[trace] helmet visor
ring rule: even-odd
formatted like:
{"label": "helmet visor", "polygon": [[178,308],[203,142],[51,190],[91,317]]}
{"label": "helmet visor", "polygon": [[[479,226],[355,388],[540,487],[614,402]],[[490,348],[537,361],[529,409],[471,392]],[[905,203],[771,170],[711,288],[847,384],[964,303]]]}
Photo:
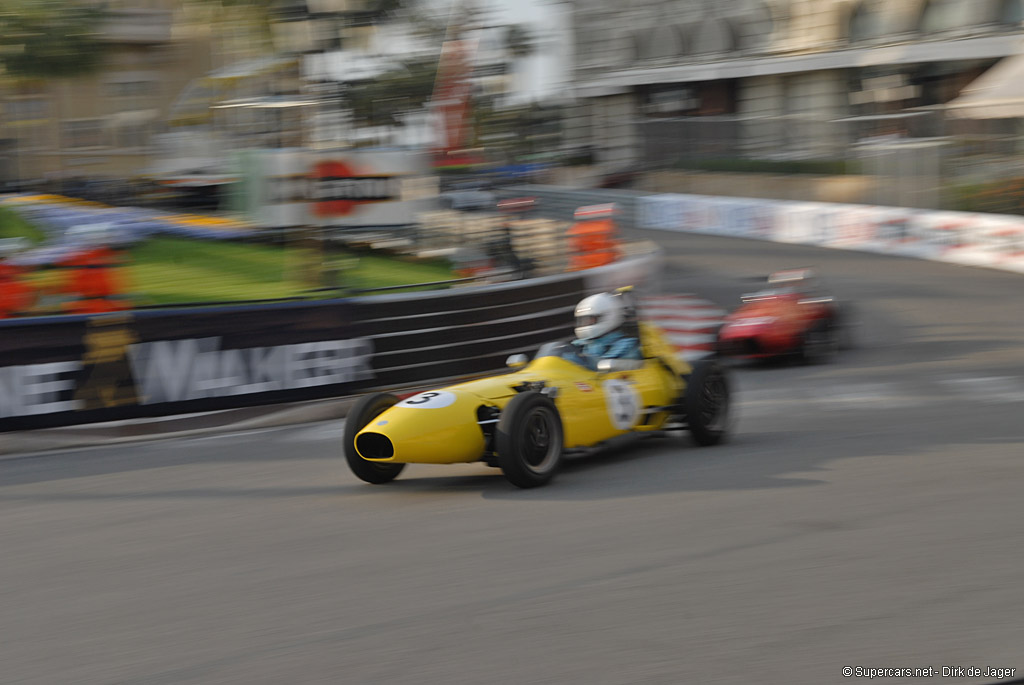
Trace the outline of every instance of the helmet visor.
{"label": "helmet visor", "polygon": [[577,317],[576,321],[578,327],[582,327],[591,326],[597,323],[598,317],[594,315],[583,315]]}

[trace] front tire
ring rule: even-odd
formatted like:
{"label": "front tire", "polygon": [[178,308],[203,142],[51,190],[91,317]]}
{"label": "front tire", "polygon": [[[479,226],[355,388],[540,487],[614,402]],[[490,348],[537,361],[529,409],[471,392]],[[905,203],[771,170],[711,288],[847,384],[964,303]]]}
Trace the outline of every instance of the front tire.
{"label": "front tire", "polygon": [[352,472],[363,481],[373,484],[383,484],[394,480],[405,467],[405,463],[383,463],[367,461],[358,454],[355,447],[355,435],[379,415],[399,401],[394,395],[387,393],[368,394],[358,400],[346,417],[343,435],[345,458]]}
{"label": "front tire", "polygon": [[682,403],[683,413],[689,429],[692,440],[699,446],[711,446],[719,443],[727,437],[731,416],[731,401],[729,380],[724,368],[716,360],[702,359],[694,363],[692,373],[688,376]]}
{"label": "front tire", "polygon": [[531,488],[543,485],[550,481],[560,466],[563,449],[563,428],[560,415],[552,400],[538,392],[524,392],[513,398],[502,412],[495,433],[495,444],[498,464],[507,480],[519,488]]}

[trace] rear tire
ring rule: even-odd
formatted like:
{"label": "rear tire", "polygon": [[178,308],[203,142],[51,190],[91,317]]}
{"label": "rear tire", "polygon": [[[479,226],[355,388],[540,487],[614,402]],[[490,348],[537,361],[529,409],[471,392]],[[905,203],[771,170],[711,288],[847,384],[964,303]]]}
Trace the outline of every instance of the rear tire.
{"label": "rear tire", "polygon": [[725,370],[718,361],[711,359],[702,359],[694,362],[692,372],[686,379],[686,386],[682,402],[683,416],[687,422],[692,440],[699,446],[711,446],[719,443],[727,437],[731,416],[731,407],[730,384]]}
{"label": "rear tire", "polygon": [[498,465],[509,482],[520,488],[531,488],[543,485],[550,481],[559,468],[562,458],[564,435],[560,414],[552,400],[538,392],[522,392],[513,398],[502,412],[495,433],[495,444]]}
{"label": "rear tire", "polygon": [[394,395],[387,393],[368,394],[358,400],[346,417],[343,437],[345,458],[352,472],[363,481],[373,484],[383,484],[394,480],[405,467],[405,463],[383,463],[367,461],[358,454],[355,447],[355,435],[379,415],[399,401]]}
{"label": "rear tire", "polygon": [[820,320],[805,333],[800,350],[800,359],[804,364],[811,365],[825,363],[831,360],[837,353],[839,342],[835,326],[831,320]]}
{"label": "rear tire", "polygon": [[837,329],[838,349],[842,351],[856,349],[858,344],[857,335],[857,329],[858,323],[855,319],[855,312],[851,304],[844,304],[838,310],[835,321],[835,325]]}

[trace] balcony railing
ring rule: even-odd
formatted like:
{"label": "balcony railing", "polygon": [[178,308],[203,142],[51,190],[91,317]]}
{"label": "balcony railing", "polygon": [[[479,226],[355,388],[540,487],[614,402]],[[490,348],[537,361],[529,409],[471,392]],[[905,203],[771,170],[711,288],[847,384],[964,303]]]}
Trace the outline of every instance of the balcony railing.
{"label": "balcony railing", "polygon": [[106,21],[101,30],[102,39],[112,42],[127,43],[160,43],[169,41],[171,37],[172,21],[172,12],[168,10],[134,9],[110,11]]}

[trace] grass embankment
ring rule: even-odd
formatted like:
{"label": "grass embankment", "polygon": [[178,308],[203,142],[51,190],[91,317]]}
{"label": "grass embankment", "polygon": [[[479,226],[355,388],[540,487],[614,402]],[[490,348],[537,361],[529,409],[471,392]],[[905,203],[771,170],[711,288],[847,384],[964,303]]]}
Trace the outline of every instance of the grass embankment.
{"label": "grass embankment", "polygon": [[15,212],[5,207],[0,207],[0,239],[15,238],[19,237],[26,238],[34,244],[39,244],[44,240],[45,236],[43,232],[25,220]]}
{"label": "grass embankment", "polygon": [[[308,295],[313,286],[309,281],[311,253],[300,248],[238,243],[203,241],[168,238],[154,238],[133,248],[127,274],[129,291],[140,304],[167,304],[193,302],[271,299]],[[455,278],[448,264],[439,262],[410,262],[374,254],[347,254],[331,257],[333,261],[343,266],[337,281],[346,288],[361,289],[446,280]]]}

